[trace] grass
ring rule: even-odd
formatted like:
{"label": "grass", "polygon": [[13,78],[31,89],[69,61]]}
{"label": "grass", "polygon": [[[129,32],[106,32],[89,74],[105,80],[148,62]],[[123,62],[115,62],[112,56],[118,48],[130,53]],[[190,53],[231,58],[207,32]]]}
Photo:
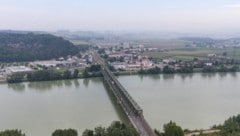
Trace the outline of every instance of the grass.
{"label": "grass", "polygon": [[60,69],[55,69],[56,71],[60,73],[64,73],[64,71],[68,69],[65,68],[58,68]]}
{"label": "grass", "polygon": [[151,39],[152,40],[148,40],[140,41],[139,44],[142,44],[146,47],[162,48],[167,49],[173,49],[180,48],[184,48],[189,42],[184,41],[180,40],[174,40],[170,39],[172,40],[156,39],[155,40]]}
{"label": "grass", "polygon": [[78,71],[79,69],[79,73],[84,73],[85,68],[79,68]]}
{"label": "grass", "polygon": [[198,48],[190,49],[184,48],[182,49],[178,49],[172,50],[165,52],[147,52],[146,55],[148,55],[148,56],[156,59],[173,58],[178,59],[176,60],[181,60],[186,61],[193,60],[195,57],[201,59],[201,60],[206,59],[208,54],[217,54],[221,55],[224,53],[222,52],[227,52],[227,57],[234,58],[232,59],[240,60],[240,48],[232,48],[216,49],[202,48]]}

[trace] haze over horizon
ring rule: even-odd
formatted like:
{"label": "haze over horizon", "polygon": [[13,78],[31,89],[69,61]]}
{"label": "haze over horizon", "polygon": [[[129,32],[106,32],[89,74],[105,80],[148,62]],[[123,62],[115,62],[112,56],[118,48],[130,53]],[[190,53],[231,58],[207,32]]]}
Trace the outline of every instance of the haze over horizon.
{"label": "haze over horizon", "polygon": [[87,31],[92,30],[102,31],[106,30],[117,31],[160,31],[164,32],[197,33],[237,33],[240,28],[240,0],[210,0],[212,1],[204,0],[199,1],[185,0],[173,0],[169,1],[157,0],[130,0],[132,1],[124,0],[120,1],[112,0],[64,0],[40,0],[0,0],[1,3],[0,8],[0,29],[3,30],[9,29],[22,30],[47,31],[66,30],[70,30],[74,31],[79,30],[83,30]]}

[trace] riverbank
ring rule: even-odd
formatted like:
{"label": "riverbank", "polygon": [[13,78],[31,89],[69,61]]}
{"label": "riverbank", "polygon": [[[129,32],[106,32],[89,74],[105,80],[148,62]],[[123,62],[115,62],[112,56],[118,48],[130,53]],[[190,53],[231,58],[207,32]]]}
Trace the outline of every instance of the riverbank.
{"label": "riverbank", "polygon": [[[188,73],[175,72],[173,73],[166,73],[162,72],[156,73],[141,73],[138,71],[122,71],[114,72],[112,73],[116,76],[134,75],[156,75],[167,74],[171,75],[178,74],[191,74],[198,73],[209,74],[214,73],[212,74],[217,73],[221,73],[225,74],[230,73],[236,73],[240,72],[238,69],[238,71],[230,72],[203,72],[202,69],[197,69],[192,72]],[[80,74],[76,77],[72,78],[63,78],[48,80],[27,80],[26,78],[18,82],[24,82],[41,81],[53,81],[57,80],[74,79],[83,79],[87,78],[102,77],[102,75],[98,72],[94,72],[96,73],[92,73],[87,75],[83,73],[78,73]],[[5,79],[0,79],[0,83],[11,83],[9,82]]]}

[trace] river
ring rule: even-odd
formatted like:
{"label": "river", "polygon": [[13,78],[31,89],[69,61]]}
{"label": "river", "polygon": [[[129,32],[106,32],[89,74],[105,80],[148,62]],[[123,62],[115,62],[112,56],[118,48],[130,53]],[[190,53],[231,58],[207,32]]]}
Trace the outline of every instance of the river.
{"label": "river", "polygon": [[1,108],[0,117],[0,130],[11,129],[21,129],[28,136],[50,136],[53,131],[57,129],[63,129],[72,128],[77,129],[80,134],[86,129],[92,129],[95,127],[100,125],[107,126],[114,120],[122,120],[108,94],[100,78],[93,78],[89,79],[67,80],[57,81],[35,82],[30,82],[15,84],[0,84],[0,110]]}
{"label": "river", "polygon": [[[0,130],[11,129],[20,129],[29,136],[50,136],[53,131],[57,129],[73,128],[78,130],[80,135],[86,128],[91,129],[99,125],[108,126],[114,120],[121,120],[125,122],[124,117],[116,104],[112,100],[112,96],[108,92],[104,86],[101,78],[91,78],[89,79],[65,80],[57,81],[35,82],[29,82],[14,84],[0,84]],[[145,118],[149,123],[152,128],[156,128],[162,130],[163,124],[172,120],[184,128],[188,128],[193,129],[208,128],[214,124],[219,124],[229,117],[239,113],[240,105],[240,89],[239,85],[240,81],[240,73],[220,73],[210,74],[197,73],[193,74],[157,75],[143,75],[121,76],[117,78],[143,109]]]}
{"label": "river", "polygon": [[167,123],[171,120],[176,122],[176,123],[184,128],[195,129],[207,129],[215,124],[219,124],[224,122],[229,117],[240,113],[240,73],[216,73],[212,74],[200,73],[193,74],[185,74],[163,75],[149,75],[143,76],[139,75],[129,76],[122,76],[118,79],[122,84],[141,106],[144,111],[144,115],[147,120],[152,127],[161,130],[163,129],[163,124]]}

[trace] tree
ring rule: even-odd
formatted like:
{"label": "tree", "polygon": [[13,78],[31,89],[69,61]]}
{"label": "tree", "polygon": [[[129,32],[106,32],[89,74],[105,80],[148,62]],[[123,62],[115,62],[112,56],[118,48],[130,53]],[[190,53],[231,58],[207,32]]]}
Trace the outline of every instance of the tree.
{"label": "tree", "polygon": [[82,136],[94,136],[94,132],[95,131],[91,130],[86,129],[83,133]]}
{"label": "tree", "polygon": [[155,68],[148,69],[148,71],[147,72],[151,74],[159,74],[161,71],[162,70],[158,67],[153,67]]}
{"label": "tree", "polygon": [[194,62],[199,61],[199,59],[195,57],[194,57],[193,61],[196,61]]}
{"label": "tree", "polygon": [[122,55],[119,59],[120,62],[124,62],[124,57]]}
{"label": "tree", "polygon": [[70,79],[71,77],[71,72],[69,70],[65,70],[63,74],[63,77],[66,79]]}
{"label": "tree", "polygon": [[191,66],[182,66],[181,68],[177,70],[177,72],[182,73],[192,73],[193,71],[193,67]]}
{"label": "tree", "polygon": [[52,136],[78,136],[78,134],[76,130],[74,129],[68,129],[60,130],[62,129],[59,129],[55,130],[52,134]]}
{"label": "tree", "polygon": [[218,71],[221,72],[227,72],[228,70],[228,68],[226,66],[222,65]]}
{"label": "tree", "polygon": [[132,126],[126,125],[125,124],[118,121],[114,121],[109,127],[105,129],[106,128],[99,126],[101,127],[97,127],[93,130],[95,131],[89,130],[88,129],[84,131],[82,135],[85,136],[137,136],[139,135],[136,131]]}
{"label": "tree", "polygon": [[96,127],[94,130],[95,132],[94,136],[107,136],[106,129],[100,126],[101,127]]}
{"label": "tree", "polygon": [[25,136],[25,134],[20,131],[22,130],[6,130],[1,132],[0,131],[0,136]]}
{"label": "tree", "polygon": [[88,77],[89,75],[87,68],[85,68],[83,74],[84,77]]}
{"label": "tree", "polygon": [[98,53],[101,54],[105,54],[105,49],[102,48],[98,50]]}
{"label": "tree", "polygon": [[175,72],[174,68],[170,68],[169,66],[165,66],[163,69],[163,73],[171,74]]}
{"label": "tree", "polygon": [[101,65],[92,65],[88,68],[86,69],[90,72],[96,72],[100,71],[101,67]]}
{"label": "tree", "polygon": [[203,72],[207,72],[205,73],[210,72],[216,72],[217,71],[216,68],[215,68],[212,66],[206,66],[203,68]]}
{"label": "tree", "polygon": [[79,70],[77,69],[75,69],[73,74],[73,78],[77,78],[79,73]]}
{"label": "tree", "polygon": [[115,72],[117,70],[111,65],[107,66],[109,67],[109,70]]}
{"label": "tree", "polygon": [[181,127],[176,125],[176,123],[171,121],[169,123],[164,125],[164,128],[165,136],[184,136],[184,133]]}
{"label": "tree", "polygon": [[223,136],[239,136],[240,134],[240,115],[238,115],[236,116],[230,117],[230,118],[226,120],[222,126],[220,126],[220,131],[221,129],[220,134]]}
{"label": "tree", "polygon": [[239,66],[235,65],[231,68],[230,69],[231,72],[235,72],[239,70]]}
{"label": "tree", "polygon": [[54,80],[58,80],[63,78],[64,77],[60,74],[62,73],[54,70],[41,70],[39,71],[35,71],[27,74],[27,80],[32,81],[41,81]]}
{"label": "tree", "polygon": [[135,129],[129,126],[127,126],[124,124],[118,121],[116,121],[112,123],[107,129],[107,136],[138,136],[138,134],[135,130]]}
{"label": "tree", "polygon": [[227,52],[223,52],[223,54],[222,55],[226,57],[227,56]]}

